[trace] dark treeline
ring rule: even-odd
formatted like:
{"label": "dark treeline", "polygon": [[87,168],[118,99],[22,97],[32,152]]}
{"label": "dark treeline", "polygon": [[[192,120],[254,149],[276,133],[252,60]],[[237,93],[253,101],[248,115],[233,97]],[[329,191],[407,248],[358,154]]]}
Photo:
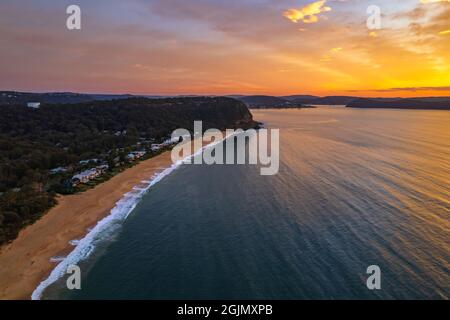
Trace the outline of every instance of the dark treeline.
{"label": "dark treeline", "polygon": [[157,142],[167,138],[174,129],[181,128],[192,130],[194,120],[202,120],[205,128],[247,128],[255,126],[251,115],[244,103],[228,98],[196,98],[155,99],[137,98],[108,101],[96,101],[77,104],[44,104],[38,109],[32,109],[22,105],[10,106],[0,106],[0,244],[15,238],[22,227],[33,222],[37,219],[56,203],[55,198],[56,193],[61,191],[61,185],[73,172],[61,175],[51,175],[50,170],[59,167],[69,167],[76,168],[80,160],[99,158],[109,163],[115,157],[124,157],[117,150],[128,151],[140,141],[150,139]]}
{"label": "dark treeline", "polygon": [[0,91],[0,106],[9,105],[24,105],[29,102],[36,102],[52,104],[68,104],[88,102],[98,100],[111,100],[131,98],[134,97],[130,95],[98,94],[83,94],[67,92],[41,93],[20,92],[10,91]]}

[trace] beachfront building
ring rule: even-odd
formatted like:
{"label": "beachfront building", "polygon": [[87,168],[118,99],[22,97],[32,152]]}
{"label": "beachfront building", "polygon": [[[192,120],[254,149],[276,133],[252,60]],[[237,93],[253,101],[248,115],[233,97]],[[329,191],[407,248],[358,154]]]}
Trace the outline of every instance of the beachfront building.
{"label": "beachfront building", "polygon": [[167,140],[162,143],[160,144],[152,144],[151,146],[151,150],[154,151],[158,151],[163,148],[175,144],[175,143],[170,140]]}
{"label": "beachfront building", "polygon": [[81,183],[86,183],[93,179],[94,179],[105,173],[109,168],[109,166],[105,164],[82,172],[72,177],[72,185],[75,186]]}
{"label": "beachfront building", "polygon": [[27,105],[27,107],[35,109],[39,109],[41,104],[42,103],[36,102],[28,102]]}
{"label": "beachfront building", "polygon": [[127,130],[123,130],[125,131],[116,131],[114,135],[117,136],[123,136],[127,134]]}
{"label": "beachfront building", "polygon": [[102,174],[106,172],[109,168],[109,165],[105,164],[101,165],[97,167],[96,168],[97,171],[101,173],[99,174]]}
{"label": "beachfront building", "polygon": [[97,159],[87,159],[89,160],[85,160],[79,161],[80,166],[81,165],[85,165],[91,163],[96,163],[100,161]]}
{"label": "beachfront building", "polygon": [[142,158],[144,155],[145,157],[146,152],[144,151],[135,151],[133,152],[132,152],[127,155],[127,159],[131,161],[132,161]]}
{"label": "beachfront building", "polygon": [[50,170],[50,174],[53,174],[51,175],[55,174],[64,173],[68,171],[68,169],[63,167],[57,167],[59,168],[55,168]]}
{"label": "beachfront building", "polygon": [[[179,138],[171,138],[167,139],[163,142],[159,144],[152,144],[151,147],[152,152],[157,152],[163,148],[177,144],[180,140]],[[182,137],[183,139],[188,137],[189,139],[191,135],[187,135]]]}
{"label": "beachfront building", "polygon": [[162,144],[152,144],[151,147],[152,152],[156,152],[160,150],[160,149],[164,147],[164,145]]}
{"label": "beachfront building", "polygon": [[72,177],[72,181],[74,185],[78,185],[80,183],[86,183],[95,178],[99,175],[98,171],[95,169],[91,169],[84,171]]}

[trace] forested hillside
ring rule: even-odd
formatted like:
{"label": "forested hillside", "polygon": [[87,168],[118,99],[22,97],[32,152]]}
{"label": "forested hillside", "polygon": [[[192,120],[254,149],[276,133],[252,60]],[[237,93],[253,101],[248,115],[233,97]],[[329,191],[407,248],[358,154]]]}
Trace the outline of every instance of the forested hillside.
{"label": "forested hillside", "polygon": [[[96,101],[77,104],[43,104],[38,110],[21,105],[0,105],[0,244],[14,238],[23,226],[33,222],[55,204],[55,193],[71,192],[70,180],[73,174],[87,167],[86,163],[80,164],[83,160],[96,159],[100,162],[109,164],[111,169],[115,166],[115,159],[119,159],[119,163],[125,163],[127,154],[135,149],[150,151],[151,143],[161,142],[177,128],[192,129],[194,120],[204,120],[204,129],[213,128],[223,129],[230,128],[245,128],[254,127],[255,123],[247,107],[239,101],[228,98],[196,98],[153,99],[136,98],[108,101]],[[54,168],[64,168],[62,172],[50,173]]]}

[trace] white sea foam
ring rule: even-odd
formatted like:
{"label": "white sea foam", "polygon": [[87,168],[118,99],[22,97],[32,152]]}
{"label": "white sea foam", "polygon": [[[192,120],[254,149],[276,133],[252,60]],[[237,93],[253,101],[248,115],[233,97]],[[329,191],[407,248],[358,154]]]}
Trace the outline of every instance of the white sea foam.
{"label": "white sea foam", "polygon": [[50,262],[60,262],[64,260],[65,258],[66,260],[66,256],[57,256],[50,258]]}
{"label": "white sea foam", "polygon": [[133,187],[133,190],[139,191],[146,190],[147,188],[147,186],[143,187],[145,186],[142,185],[138,186]]}
{"label": "white sea foam", "polygon": [[71,240],[70,239],[69,244],[73,246],[78,246],[78,245],[80,241],[81,240],[76,239],[75,240]]}
{"label": "white sea foam", "polygon": [[69,266],[77,264],[90,256],[98,243],[114,232],[121,223],[126,219],[136,206],[144,194],[153,186],[178,168],[187,161],[200,154],[206,149],[221,143],[231,136],[229,136],[224,139],[208,145],[200,149],[193,154],[163,170],[163,171],[154,175],[148,182],[148,187],[136,189],[124,195],[122,199],[117,202],[115,207],[111,210],[110,214],[98,222],[82,240],[76,240],[76,246],[73,251],[54,268],[48,278],[41,282],[31,295],[31,300],[39,300],[46,288],[64,276]]}

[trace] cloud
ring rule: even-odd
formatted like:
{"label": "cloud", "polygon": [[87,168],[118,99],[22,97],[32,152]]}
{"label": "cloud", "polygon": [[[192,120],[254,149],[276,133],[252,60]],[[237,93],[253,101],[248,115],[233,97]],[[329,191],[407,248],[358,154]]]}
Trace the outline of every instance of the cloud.
{"label": "cloud", "polygon": [[450,34],[450,30],[445,30],[447,31],[442,31],[438,33],[441,35],[445,35]]}
{"label": "cloud", "polygon": [[[235,92],[247,94],[294,94],[300,91],[320,95],[333,95],[344,90],[435,87],[450,85],[447,80],[450,69],[450,34],[439,34],[449,29],[450,7],[448,2],[421,4],[419,0],[404,1],[401,5],[389,0],[376,0],[383,8],[383,30],[371,31],[366,28],[365,0],[341,1],[296,0],[298,5],[292,0],[192,0],[135,0],[124,3],[119,0],[109,0],[107,8],[87,0],[80,0],[86,20],[82,32],[69,32],[64,27],[64,5],[37,4],[24,8],[19,1],[0,1],[0,37],[3,41],[0,63],[0,87],[26,91],[56,91],[109,92],[147,94],[227,94]],[[450,95],[450,91],[427,91],[421,89],[400,92],[406,96],[421,95]],[[294,25],[282,15],[287,8],[303,12]],[[391,90],[379,95],[394,96],[399,93]],[[303,21],[314,21],[313,15],[319,23],[308,25]],[[333,12],[327,13],[327,6],[332,7]]]}
{"label": "cloud", "polygon": [[438,86],[434,87],[406,87],[382,89],[368,90],[346,90],[349,92],[391,92],[406,91],[410,92],[427,91],[450,91],[450,86]]}
{"label": "cloud", "polygon": [[389,90],[394,91],[450,91],[450,86],[441,86],[437,87],[416,87],[398,88],[392,88]]}
{"label": "cloud", "polygon": [[430,3],[445,2],[450,2],[450,0],[421,0],[420,2],[425,4]]}
{"label": "cloud", "polygon": [[304,23],[314,23],[318,21],[318,14],[325,12],[332,11],[331,7],[325,6],[327,0],[321,0],[309,4],[305,6],[298,9],[292,8],[285,11],[283,15],[288,19],[295,23],[301,21]]}

